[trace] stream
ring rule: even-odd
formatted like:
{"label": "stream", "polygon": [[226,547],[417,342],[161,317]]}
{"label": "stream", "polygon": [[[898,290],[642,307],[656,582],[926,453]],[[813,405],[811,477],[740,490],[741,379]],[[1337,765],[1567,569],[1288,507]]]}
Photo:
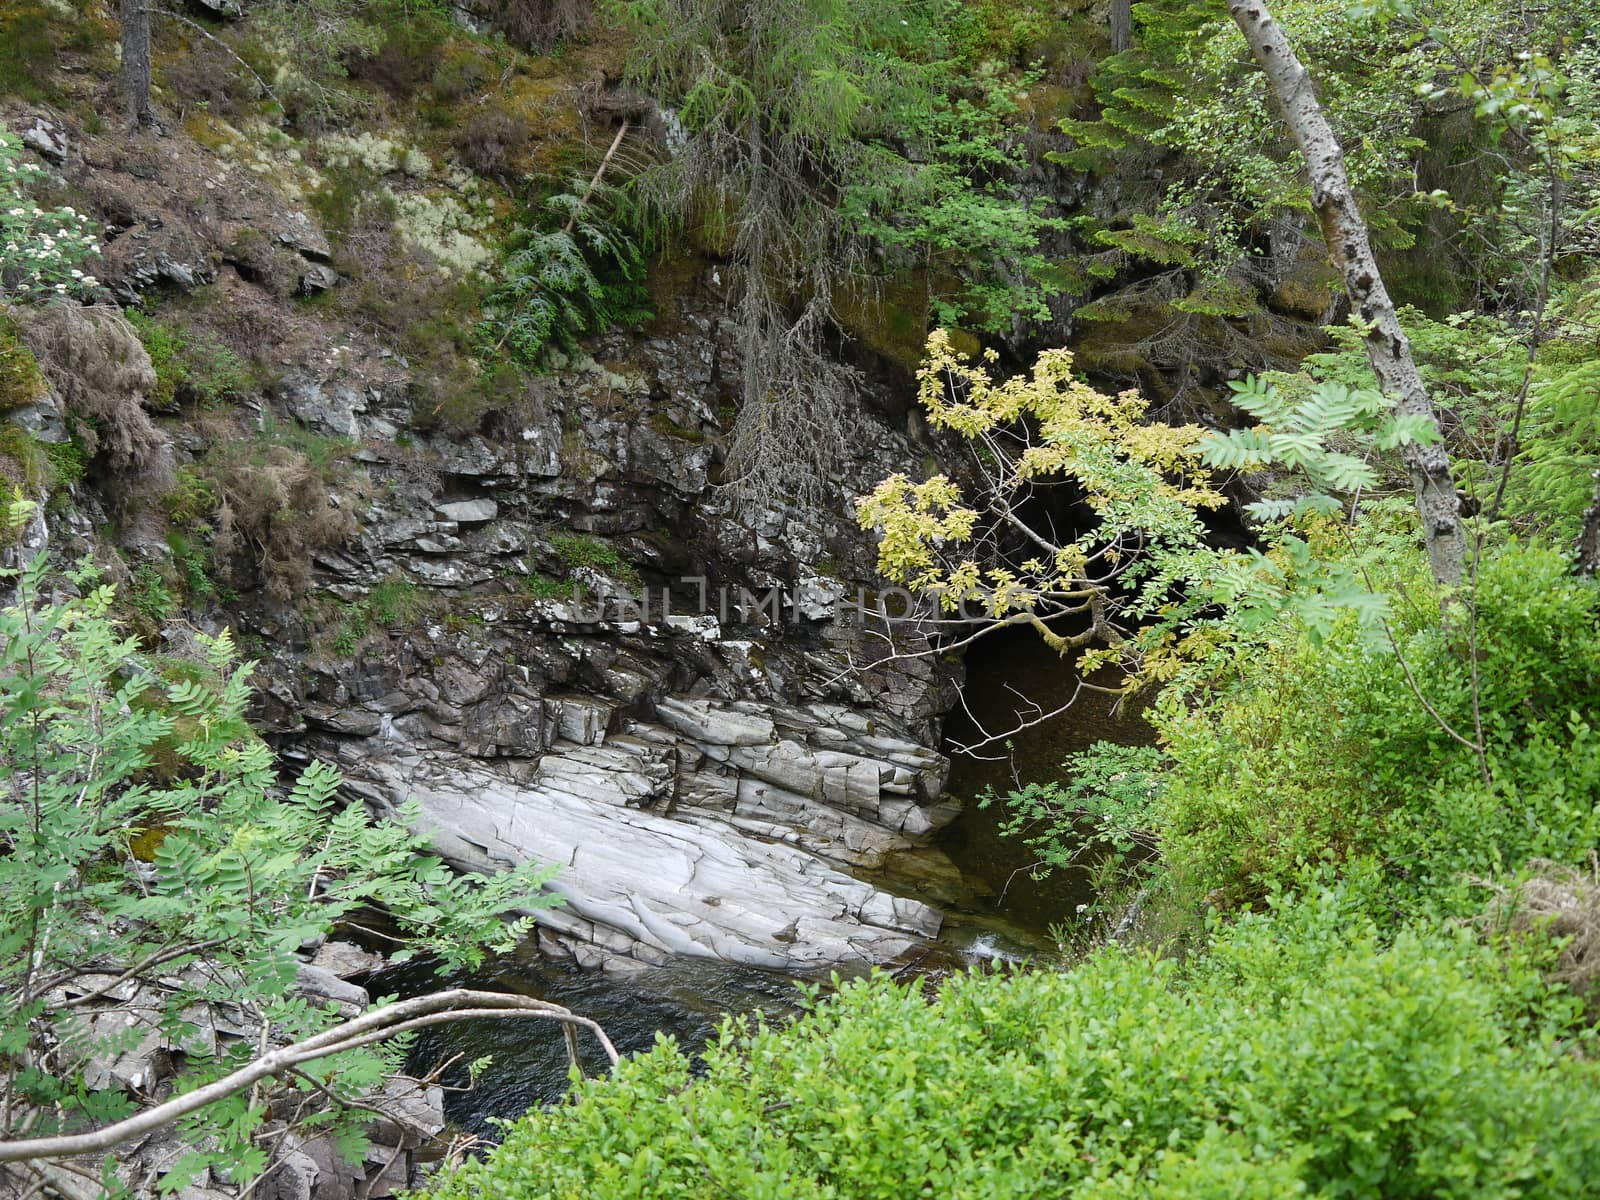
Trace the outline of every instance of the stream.
{"label": "stream", "polygon": [[[1032,856],[1018,839],[1002,837],[1003,806],[978,807],[976,799],[990,789],[1001,795],[1021,781],[1057,778],[1065,758],[1099,740],[1133,743],[1150,740],[1150,730],[1138,716],[1114,716],[1110,696],[1085,690],[1068,710],[974,756],[956,753],[947,789],[964,801],[964,810],[931,847],[897,856],[867,878],[885,889],[935,904],[946,916],[939,941],[908,962],[888,965],[908,973],[1002,962],[1051,961],[1057,953],[1047,930],[1093,899],[1090,862],[1040,881],[1031,877]],[[687,957],[621,977],[544,959],[533,950],[495,962],[474,973],[440,977],[420,963],[390,969],[368,983],[372,993],[409,995],[442,986],[473,986],[518,992],[560,1003],[599,1022],[623,1054],[647,1049],[663,1034],[690,1052],[703,1048],[727,1013],[760,1011],[779,1018],[798,1012],[797,975]],[[445,1113],[458,1128],[497,1141],[496,1119],[516,1118],[533,1106],[558,1099],[568,1088],[565,1041],[554,1024],[487,1021],[423,1031],[413,1049],[408,1068],[424,1074],[449,1058],[458,1059],[441,1077],[448,1087],[465,1087],[467,1062],[489,1055],[493,1060],[471,1089],[447,1092]],[[968,652],[965,703],[948,720],[946,753],[973,741],[978,726],[994,734],[1058,706],[1074,693],[1076,678],[1060,660],[1044,651],[1033,632],[1019,628],[983,639]],[[603,1071],[605,1058],[591,1039],[581,1038],[586,1071]]]}

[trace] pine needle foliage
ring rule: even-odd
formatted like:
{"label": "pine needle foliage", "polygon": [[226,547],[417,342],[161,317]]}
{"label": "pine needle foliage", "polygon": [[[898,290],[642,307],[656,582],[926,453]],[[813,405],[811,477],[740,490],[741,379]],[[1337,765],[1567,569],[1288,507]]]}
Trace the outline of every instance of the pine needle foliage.
{"label": "pine needle foliage", "polygon": [[564,192],[545,199],[536,222],[525,225],[508,241],[498,283],[485,299],[485,317],[477,332],[480,351],[486,357],[502,351],[523,366],[536,370],[549,366],[553,354],[575,355],[579,338],[622,325],[636,324],[650,316],[643,280],[645,271],[641,244],[609,216],[608,193],[598,192],[588,197]]}
{"label": "pine needle foliage", "polygon": [[[980,67],[995,40],[1011,44],[988,21],[998,6],[900,0],[616,0],[609,8],[636,36],[631,79],[672,111],[671,157],[637,176],[628,187],[643,226],[688,239],[727,258],[732,311],[740,332],[742,400],[728,455],[727,478],[744,498],[824,497],[826,480],[852,447],[860,380],[838,364],[832,348],[842,334],[834,303],[842,293],[872,296],[885,279],[904,269],[955,282],[936,300],[944,317],[1009,330],[1015,311],[1038,315],[1053,284],[1036,247],[1048,215],[1016,187],[1024,157],[1013,139],[1014,96],[1024,79]],[[1032,14],[1025,4],[1008,23],[1013,31]]]}

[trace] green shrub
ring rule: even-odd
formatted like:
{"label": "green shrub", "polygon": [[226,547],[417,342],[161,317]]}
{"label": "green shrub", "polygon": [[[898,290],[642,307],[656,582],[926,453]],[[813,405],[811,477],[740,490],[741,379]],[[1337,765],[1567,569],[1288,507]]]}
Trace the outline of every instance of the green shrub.
{"label": "green shrub", "polygon": [[788,1029],[743,1017],[726,1023],[700,1071],[669,1039],[623,1064],[610,1078],[580,1083],[570,1101],[523,1117],[489,1156],[446,1175],[426,1194],[431,1200],[648,1197],[843,1198],[1169,1197],[1579,1197],[1600,1165],[1600,1066],[1565,1052],[1553,1036],[1576,1011],[1570,1002],[1541,1003],[1541,985],[1526,964],[1505,965],[1462,933],[1402,933],[1387,946],[1334,895],[1240,922],[1192,967],[1108,949],[1069,973],[972,974],[948,980],[933,999],[881,976],[848,984]]}
{"label": "green shrub", "polygon": [[62,442],[41,444],[41,449],[49,463],[53,478],[53,488],[70,488],[83,480],[87,472],[87,455],[81,442],[74,437]]}
{"label": "green shrub", "polygon": [[160,569],[152,564],[147,563],[139,566],[133,574],[127,595],[127,601],[135,613],[142,617],[151,629],[158,631],[172,614],[176,605],[176,599]]}
{"label": "green shrub", "polygon": [[[1160,821],[1157,807],[1167,765],[1165,754],[1157,747],[1119,745],[1101,741],[1068,759],[1062,766],[1061,782],[1027,783],[1004,799],[1008,814],[1000,829],[1005,836],[1020,837],[1039,856],[1035,874],[1040,877],[1074,864],[1083,846],[1085,829],[1123,854],[1150,844]],[[997,799],[992,792],[979,799],[980,807],[987,807]]]}
{"label": "green shrub", "polygon": [[1401,569],[1410,604],[1396,606],[1390,623],[1417,689],[1454,730],[1471,740],[1482,727],[1484,759],[1455,739],[1423,707],[1385,638],[1348,617],[1321,640],[1304,633],[1258,644],[1230,690],[1200,707],[1166,702],[1159,725],[1174,764],[1157,810],[1167,868],[1193,889],[1225,904],[1249,903],[1293,879],[1305,865],[1340,864],[1365,855],[1381,861],[1394,887],[1418,900],[1457,887],[1465,875],[1492,875],[1539,856],[1565,862],[1585,857],[1600,841],[1600,732],[1600,587],[1572,576],[1565,555],[1537,547],[1511,546],[1485,555],[1476,587],[1475,621],[1460,611],[1445,629],[1439,626],[1437,600],[1418,559]]}
{"label": "green shrub", "polygon": [[402,575],[396,573],[372,586],[367,596],[361,600],[338,604],[331,647],[339,657],[352,657],[362,642],[375,627],[393,631],[414,621],[424,611],[426,600],[420,588]]}
{"label": "green shrub", "polygon": [[156,408],[169,408],[179,404],[196,404],[209,408],[240,399],[255,383],[252,372],[236,354],[211,336],[172,319],[156,318],[135,310],[128,310],[127,315],[149,355],[156,372],[157,383],[150,399]]}
{"label": "green shrub", "polygon": [[215,486],[193,467],[185,466],[177,469],[174,485],[163,498],[162,503],[172,521],[187,528],[204,524],[216,510],[218,498]]}
{"label": "green shrub", "polygon": [[558,600],[571,598],[573,589],[571,584],[536,573],[521,576],[518,585],[520,592],[530,598],[537,600]]}
{"label": "green shrub", "polygon": [[173,557],[173,564],[187,601],[192,604],[203,602],[219,595],[220,591],[212,577],[215,565],[209,547],[196,542],[181,532],[174,531],[169,533],[167,541]]}

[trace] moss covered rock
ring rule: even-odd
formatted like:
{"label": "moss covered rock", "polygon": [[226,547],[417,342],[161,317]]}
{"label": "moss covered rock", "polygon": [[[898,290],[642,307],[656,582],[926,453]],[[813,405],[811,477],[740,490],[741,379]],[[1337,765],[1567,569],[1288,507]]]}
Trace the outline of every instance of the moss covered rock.
{"label": "moss covered rock", "polygon": [[19,331],[9,312],[0,308],[0,412],[21,408],[37,402],[47,394],[47,384],[31,351],[22,343]]}

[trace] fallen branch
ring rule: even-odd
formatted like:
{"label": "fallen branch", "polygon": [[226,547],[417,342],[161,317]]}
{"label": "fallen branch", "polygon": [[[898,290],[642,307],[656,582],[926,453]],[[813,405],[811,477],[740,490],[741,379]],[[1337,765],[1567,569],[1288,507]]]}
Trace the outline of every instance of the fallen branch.
{"label": "fallen branch", "polygon": [[624,120],[577,205],[572,212],[563,232],[570,234],[574,228],[579,217],[587,206],[602,182],[604,175],[630,128],[630,121]]}
{"label": "fallen branch", "polygon": [[301,1064],[356,1049],[393,1036],[433,1025],[480,1018],[536,1018],[590,1030],[601,1044],[612,1066],[619,1062],[619,1054],[599,1024],[555,1004],[525,996],[460,989],[452,989],[373,1010],[309,1038],[274,1050],[225,1077],[103,1128],[84,1133],[0,1142],[0,1163],[66,1158],[101,1152],[124,1141],[144,1136],[204,1107],[249,1088],[261,1080],[293,1073]]}

